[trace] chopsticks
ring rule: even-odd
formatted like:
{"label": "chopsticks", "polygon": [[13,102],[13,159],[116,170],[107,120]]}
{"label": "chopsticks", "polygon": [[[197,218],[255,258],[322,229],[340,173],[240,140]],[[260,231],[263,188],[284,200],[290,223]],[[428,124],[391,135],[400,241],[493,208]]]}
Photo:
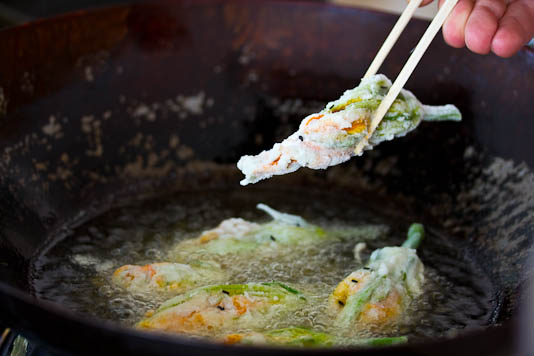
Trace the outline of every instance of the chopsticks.
{"label": "chopsticks", "polygon": [[419,7],[423,0],[410,0],[404,11],[402,13],[395,25],[390,32],[379,51],[372,62],[364,76],[366,78],[376,74],[378,70],[403,31],[415,12]]}
{"label": "chopsticks", "polygon": [[[397,97],[411,75],[417,65],[448,16],[452,11],[458,0],[446,0],[434,18],[407,61],[393,84],[377,109],[371,120],[368,132],[365,138],[361,140],[355,149],[355,154],[360,154],[377,127]],[[420,5],[421,0],[411,0],[394,27],[373,61],[365,76],[374,75],[404,29],[416,8]]]}

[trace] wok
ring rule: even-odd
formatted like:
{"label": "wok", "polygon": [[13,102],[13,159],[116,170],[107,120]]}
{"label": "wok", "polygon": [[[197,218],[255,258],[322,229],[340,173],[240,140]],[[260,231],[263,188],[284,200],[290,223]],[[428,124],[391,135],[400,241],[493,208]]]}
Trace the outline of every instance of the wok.
{"label": "wok", "polygon": [[[0,121],[0,322],[34,341],[64,352],[112,354],[296,354],[300,353],[349,354],[510,354],[517,350],[518,320],[525,285],[533,270],[528,264],[534,233],[534,167],[532,102],[534,98],[534,50],[526,48],[509,60],[448,48],[440,38],[435,40],[407,85],[426,104],[455,103],[465,115],[462,124],[424,125],[405,138],[387,143],[348,164],[323,172],[306,171],[265,182],[288,192],[297,184],[343,193],[343,200],[374,201],[379,207],[428,223],[454,240],[460,254],[467,252],[491,279],[492,311],[486,327],[462,332],[457,336],[377,350],[305,350],[232,347],[127,329],[70,311],[59,303],[34,298],[31,265],[47,244],[83,211],[110,204],[118,197],[165,191],[170,186],[188,189],[216,186],[241,189],[234,164],[241,154],[259,152],[295,128],[303,114],[356,85],[395,20],[395,16],[358,9],[306,2],[209,0],[151,2],[79,12],[0,31]],[[395,77],[425,27],[425,21],[413,21],[380,72]],[[201,96],[204,106],[175,109],[181,99]]]}

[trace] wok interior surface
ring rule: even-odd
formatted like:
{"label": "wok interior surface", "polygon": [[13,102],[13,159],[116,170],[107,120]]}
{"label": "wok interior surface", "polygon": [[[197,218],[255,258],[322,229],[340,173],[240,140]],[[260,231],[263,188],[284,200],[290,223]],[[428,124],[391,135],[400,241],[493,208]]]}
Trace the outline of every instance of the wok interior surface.
{"label": "wok interior surface", "polygon": [[[60,235],[64,226],[121,198],[178,188],[188,190],[221,187],[228,190],[253,189],[240,187],[233,164],[241,154],[260,152],[295,129],[302,117],[356,84],[394,21],[393,16],[361,10],[317,4],[268,1],[162,1],[79,13],[0,32],[5,54],[0,60],[0,155],[0,265],[2,322],[30,337],[62,349],[84,353],[96,351],[166,354],[172,345],[182,352],[234,352],[226,347],[158,335],[148,335],[82,317],[56,305],[32,299],[31,264],[53,237]],[[265,184],[324,187],[343,194],[346,199],[365,200],[410,219],[420,220],[447,234],[461,252],[471,256],[491,282],[492,311],[487,324],[507,324],[517,310],[522,286],[532,272],[526,262],[531,255],[534,230],[534,154],[528,148],[534,135],[534,121],[529,107],[534,89],[534,52],[526,49],[508,61],[451,49],[437,38],[407,85],[425,104],[455,103],[465,115],[462,124],[423,125],[404,139],[386,143],[347,164],[320,172],[306,171]],[[439,342],[464,351],[477,337],[486,340],[477,350],[497,353],[512,344],[507,327],[496,327]],[[383,67],[384,73],[394,78],[426,24],[414,21]],[[435,341],[398,347],[390,352],[442,352]],[[87,343],[88,334],[101,341]],[[257,353],[272,351],[258,348]]]}
{"label": "wok interior surface", "polygon": [[[460,242],[426,224],[424,243],[417,251],[425,266],[424,293],[408,306],[404,316],[391,325],[385,322],[377,327],[363,323],[360,328],[340,327],[333,323],[329,296],[343,278],[362,267],[374,249],[402,244],[412,217],[397,213],[393,203],[376,205],[372,197],[363,200],[354,194],[348,201],[344,194],[320,182],[294,181],[284,186],[280,180],[245,189],[233,189],[231,182],[239,180],[239,174],[231,168],[227,186],[175,191],[167,187],[164,196],[123,200],[94,219],[86,215],[70,226],[65,226],[57,240],[35,258],[32,270],[32,289],[39,298],[56,301],[74,311],[131,327],[144,319],[147,312],[156,310],[162,303],[176,295],[176,291],[132,289],[127,292],[112,281],[113,271],[124,265],[143,265],[160,262],[217,263],[227,277],[221,282],[203,282],[200,286],[209,285],[281,282],[297,290],[306,298],[306,302],[290,313],[279,312],[274,318],[261,317],[252,325],[245,323],[219,326],[209,315],[203,318],[207,324],[184,323],[184,330],[195,336],[223,342],[229,335],[264,332],[292,327],[306,328],[333,336],[335,345],[354,347],[362,338],[406,336],[412,343],[431,337],[447,337],[469,329],[482,328],[493,322],[498,305],[491,281],[472,259],[468,251],[459,251]],[[266,222],[265,214],[255,208],[260,201],[283,211],[297,212],[309,223],[322,227],[327,239],[335,228],[350,231],[350,237],[338,241],[332,240],[295,246],[266,244],[254,251],[216,256],[205,252],[192,256],[179,250],[180,243],[200,235],[201,231],[218,225],[222,220],[237,217],[256,222]],[[367,248],[361,253],[362,262],[355,259],[353,251],[356,243],[366,241]],[[277,242],[281,231],[272,231],[272,239]]]}

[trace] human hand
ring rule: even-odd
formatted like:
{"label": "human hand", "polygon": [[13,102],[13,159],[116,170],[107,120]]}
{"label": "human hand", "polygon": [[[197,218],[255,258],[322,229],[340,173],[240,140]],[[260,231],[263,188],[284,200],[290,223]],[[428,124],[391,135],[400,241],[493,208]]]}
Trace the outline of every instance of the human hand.
{"label": "human hand", "polygon": [[[534,35],[534,0],[460,0],[443,26],[443,33],[445,41],[453,47],[460,48],[466,46],[472,51],[479,54],[487,54],[492,52],[501,57],[510,57],[522,48]],[[432,2],[434,0],[423,0],[423,6]],[[443,4],[445,0],[439,0],[439,7]]]}

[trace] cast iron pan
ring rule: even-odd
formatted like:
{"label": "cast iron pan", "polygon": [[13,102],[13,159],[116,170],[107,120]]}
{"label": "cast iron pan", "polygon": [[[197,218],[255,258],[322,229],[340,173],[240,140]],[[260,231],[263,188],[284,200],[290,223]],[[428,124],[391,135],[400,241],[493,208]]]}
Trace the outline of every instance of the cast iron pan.
{"label": "cast iron pan", "polygon": [[[61,305],[32,297],[31,262],[45,244],[81,211],[129,194],[165,189],[171,185],[184,189],[215,185],[241,190],[233,164],[241,154],[259,152],[294,129],[307,109],[339,96],[342,91],[356,85],[396,18],[390,15],[350,8],[303,2],[215,0],[175,1],[155,2],[80,12],[0,32],[0,155],[0,312],[2,323],[34,341],[61,350],[78,353],[207,355],[324,353],[329,354],[509,354],[514,350],[515,322],[522,289],[533,269],[525,263],[531,254],[534,231],[534,165],[532,104],[534,100],[534,51],[526,48],[510,60],[452,49],[436,39],[406,86],[427,104],[455,103],[465,115],[462,124],[424,125],[406,138],[381,145],[378,150],[326,172],[303,172],[267,183],[290,189],[292,184],[326,186],[342,191],[347,199],[370,197],[386,209],[397,209],[405,216],[431,223],[456,241],[460,251],[467,251],[490,278],[493,310],[485,328],[467,331],[452,339],[432,340],[379,350],[305,350],[232,347],[160,335],[142,333],[71,312]],[[413,20],[381,71],[394,78],[427,24]],[[178,113],[170,105],[181,97],[201,94],[213,101],[200,112]],[[295,105],[283,113],[277,108],[286,101]]]}

